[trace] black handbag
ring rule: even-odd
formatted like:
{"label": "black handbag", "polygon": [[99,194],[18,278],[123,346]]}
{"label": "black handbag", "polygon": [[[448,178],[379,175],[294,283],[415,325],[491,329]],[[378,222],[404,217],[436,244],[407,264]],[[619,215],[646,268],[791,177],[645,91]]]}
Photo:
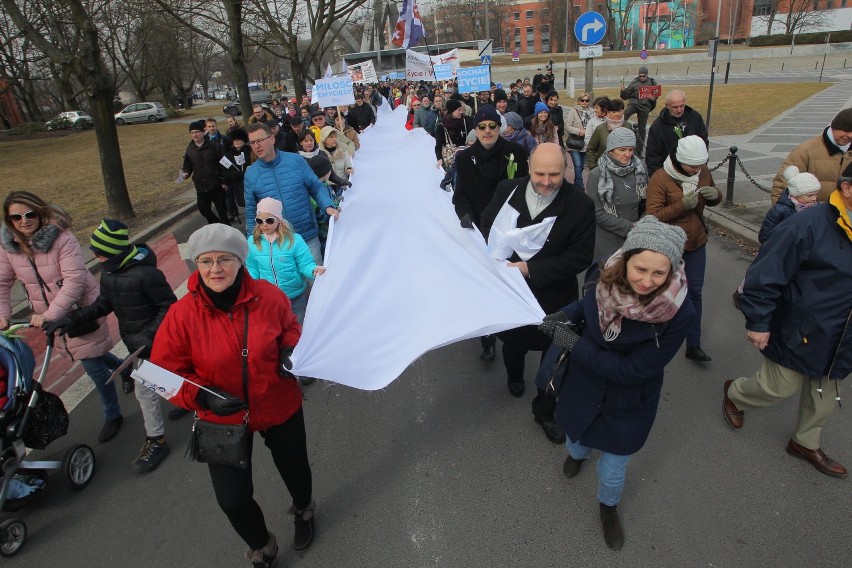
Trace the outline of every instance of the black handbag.
{"label": "black handbag", "polygon": [[45,449],[53,441],[67,434],[69,423],[69,416],[62,401],[57,395],[43,390],[40,385],[36,383],[38,401],[31,411],[26,430],[22,437],[26,447],[39,450]]}
{"label": "black handbag", "polygon": [[[69,338],[75,338],[95,332],[99,329],[99,325],[96,319],[86,321],[69,328],[66,334]],[[44,301],[48,307],[50,304],[46,295],[46,290],[49,290],[49,286],[42,278],[32,258],[27,257],[29,262],[33,269]],[[71,310],[79,310],[81,306],[74,304]],[[61,289],[61,281],[57,285]]]}
{"label": "black handbag", "polygon": [[[205,463],[246,469],[249,465],[251,433],[248,428],[249,409],[244,412],[242,424],[219,424],[201,420],[196,412],[188,447],[185,453],[190,460]],[[247,347],[249,310],[245,307],[245,328],[242,355],[242,371],[244,400],[248,402],[248,351]]]}

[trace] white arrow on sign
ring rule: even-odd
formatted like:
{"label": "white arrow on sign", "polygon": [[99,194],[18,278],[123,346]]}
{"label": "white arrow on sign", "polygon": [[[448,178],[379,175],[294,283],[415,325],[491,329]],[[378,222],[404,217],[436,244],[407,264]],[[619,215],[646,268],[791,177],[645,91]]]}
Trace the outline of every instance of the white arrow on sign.
{"label": "white arrow on sign", "polygon": [[584,26],[581,33],[583,42],[588,41],[589,30],[596,32],[600,30],[604,25],[602,21],[595,19],[594,21]]}

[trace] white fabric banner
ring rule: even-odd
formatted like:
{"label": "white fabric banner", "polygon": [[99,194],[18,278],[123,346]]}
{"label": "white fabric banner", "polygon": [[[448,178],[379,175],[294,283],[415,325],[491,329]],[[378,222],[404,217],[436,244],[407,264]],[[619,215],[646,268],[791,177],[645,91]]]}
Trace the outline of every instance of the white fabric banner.
{"label": "white fabric banner", "polygon": [[294,374],[325,379],[364,390],[383,389],[425,352],[451,343],[542,321],[544,314],[518,269],[508,267],[506,261],[490,259],[484,239],[479,232],[461,228],[448,194],[438,187],[444,173],[434,165],[434,139],[421,129],[405,130],[407,109],[401,107],[391,112],[387,104],[380,106],[377,123],[362,134],[351,189],[346,191],[339,220],[330,226],[325,259],[326,273],[317,278],[312,291],[301,338],[292,357]]}
{"label": "white fabric banner", "polygon": [[459,67],[459,56],[457,48],[444,53],[431,57],[426,54],[411,50],[406,50],[406,79],[415,81],[424,80],[431,81],[436,79],[433,70],[432,65],[452,65],[452,71],[451,76],[454,77]]}
{"label": "white fabric banner", "polygon": [[378,78],[372,60],[368,60],[360,63],[349,65],[346,70],[353,83],[378,83]]}

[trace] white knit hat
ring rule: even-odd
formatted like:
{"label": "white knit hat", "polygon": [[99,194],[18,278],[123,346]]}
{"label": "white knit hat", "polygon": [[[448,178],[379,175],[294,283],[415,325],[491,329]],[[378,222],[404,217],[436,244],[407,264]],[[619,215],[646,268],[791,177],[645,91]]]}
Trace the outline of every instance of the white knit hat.
{"label": "white knit hat", "polygon": [[258,214],[262,212],[270,214],[274,216],[280,221],[284,221],[283,216],[283,205],[279,200],[267,197],[262,199],[257,203],[256,210]]}
{"label": "white knit hat", "polygon": [[691,135],[680,139],[677,144],[676,157],[678,161],[682,164],[697,166],[706,164],[709,158],[706,144],[703,139],[695,135]]}
{"label": "white knit hat", "polygon": [[813,174],[805,172],[801,173],[796,166],[789,166],[784,170],[783,175],[787,185],[789,196],[796,197],[819,191],[821,187],[819,180]]}

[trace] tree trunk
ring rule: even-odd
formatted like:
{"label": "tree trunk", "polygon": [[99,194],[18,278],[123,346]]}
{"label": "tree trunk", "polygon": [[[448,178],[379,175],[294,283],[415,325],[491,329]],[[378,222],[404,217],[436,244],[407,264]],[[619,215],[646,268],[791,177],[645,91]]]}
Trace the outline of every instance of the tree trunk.
{"label": "tree trunk", "polygon": [[123,164],[115,122],[113,108],[114,93],[102,89],[89,97],[90,111],[94,120],[94,127],[98,144],[98,149],[104,183],[107,206],[110,216],[125,221],[134,217],[135,215],[129,196],[124,175]]}
{"label": "tree trunk", "polygon": [[301,101],[302,96],[306,94],[305,84],[309,75],[303,70],[299,64],[295,63],[291,63],[291,73],[293,78],[295,95],[297,101]]}
{"label": "tree trunk", "polygon": [[243,44],[242,21],[242,0],[225,0],[223,4],[227,15],[228,23],[230,46],[229,52],[234,73],[238,98],[244,119],[251,114],[251,96],[248,87],[248,74],[245,63]]}

